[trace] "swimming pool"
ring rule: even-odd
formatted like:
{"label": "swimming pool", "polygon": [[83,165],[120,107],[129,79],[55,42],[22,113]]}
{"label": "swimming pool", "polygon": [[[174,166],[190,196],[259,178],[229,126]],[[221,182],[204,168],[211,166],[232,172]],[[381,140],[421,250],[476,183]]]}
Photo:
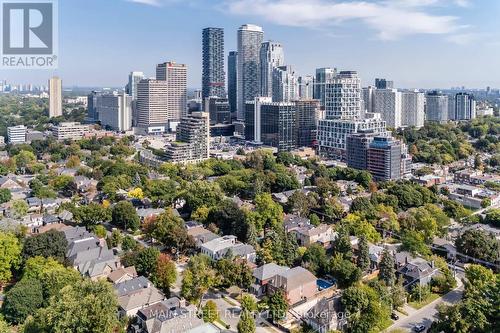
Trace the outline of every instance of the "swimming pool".
{"label": "swimming pool", "polygon": [[327,281],[322,279],[317,279],[317,286],[319,291],[324,290],[329,288],[333,286],[333,283]]}

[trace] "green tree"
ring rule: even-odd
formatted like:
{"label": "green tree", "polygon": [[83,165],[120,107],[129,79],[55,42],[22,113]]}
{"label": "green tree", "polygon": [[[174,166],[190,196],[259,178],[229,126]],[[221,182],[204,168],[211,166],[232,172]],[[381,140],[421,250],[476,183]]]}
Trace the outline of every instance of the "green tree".
{"label": "green tree", "polygon": [[132,251],[136,249],[138,245],[137,241],[132,237],[128,235],[126,235],[123,239],[122,243],[122,247],[121,245],[123,251]]}
{"label": "green tree", "polygon": [[497,227],[500,227],[500,208],[496,208],[498,209],[493,209],[489,210],[486,212],[485,223],[490,224]]}
{"label": "green tree", "polygon": [[38,234],[31,237],[26,238],[22,251],[22,255],[25,261],[26,260],[31,257],[40,256],[47,257],[45,258],[52,257],[60,262],[64,262],[66,250],[68,243],[63,232],[58,231],[54,230],[50,230],[47,232],[42,234]]}
{"label": "green tree", "polygon": [[402,249],[410,252],[414,254],[424,255],[430,255],[430,250],[424,239],[424,235],[420,232],[415,230],[408,230],[403,233],[402,240]]}
{"label": "green tree", "polygon": [[2,310],[7,321],[13,324],[18,324],[23,323],[28,316],[34,314],[38,309],[42,307],[43,301],[43,297],[42,286],[39,280],[33,279],[23,279],[5,294],[5,300],[2,306]]}
{"label": "green tree", "polygon": [[110,220],[110,212],[108,208],[106,208],[102,205],[95,203],[91,203],[88,205],[84,205],[77,208],[74,212],[74,219],[79,223],[87,227],[91,227]]}
{"label": "green tree", "polygon": [[254,318],[252,314],[248,311],[247,310],[243,310],[240,317],[237,327],[238,333],[253,333],[256,331],[256,327]]}
{"label": "green tree", "polygon": [[138,229],[140,225],[140,220],[135,209],[131,203],[127,201],[120,201],[113,207],[111,216],[111,222],[115,225],[120,227],[126,230],[130,229],[130,230],[134,231]]}
{"label": "green tree", "polygon": [[149,180],[144,187],[144,192],[145,196],[151,200],[156,205],[160,207],[166,206],[170,206],[174,201],[177,194],[177,188],[178,186],[176,182],[172,180]]}
{"label": "green tree", "polygon": [[13,332],[12,329],[3,318],[0,318],[0,333],[11,333]]}
{"label": "green tree", "polygon": [[159,254],[156,265],[152,278],[155,285],[163,291],[168,295],[170,294],[170,290],[171,286],[175,283],[177,276],[177,272],[175,263],[168,256],[164,254]]}
{"label": "green tree", "polygon": [[370,266],[369,245],[366,237],[361,236],[359,240],[358,249],[357,265],[362,271],[366,271]]}
{"label": "green tree", "polygon": [[183,192],[180,196],[186,201],[184,208],[186,211],[190,213],[202,206],[211,207],[215,206],[221,201],[223,197],[223,193],[220,187],[217,183],[211,183],[206,181],[197,180],[187,183]]}
{"label": "green tree", "polygon": [[77,332],[92,332],[111,333],[118,329],[118,319],[116,312],[118,304],[114,290],[108,282],[102,281],[95,282],[88,280],[84,280],[74,285],[69,285],[65,287],[59,292],[59,296],[51,298],[48,306],[37,311],[33,317],[28,318],[24,326],[23,333]]}
{"label": "green tree", "polygon": [[456,241],[456,246],[458,251],[467,255],[480,259],[491,262],[496,262],[499,258],[499,244],[495,237],[488,233],[481,230],[471,230],[466,231],[459,236]]}
{"label": "green tree", "polygon": [[302,258],[303,266],[312,272],[316,275],[322,275],[326,273],[328,269],[327,270],[328,261],[325,248],[321,245],[316,243],[310,245],[305,252]]}
{"label": "green tree", "polygon": [[51,257],[46,258],[39,256],[31,257],[26,260],[23,271],[23,279],[40,279],[44,273],[54,270],[60,269],[65,267],[61,263],[55,260]]}
{"label": "green tree", "polygon": [[0,232],[0,285],[2,285],[9,281],[12,277],[12,269],[17,268],[20,262],[21,246],[18,240],[15,235],[8,233]]}
{"label": "green tree", "polygon": [[403,306],[406,302],[407,298],[407,293],[404,287],[402,278],[399,278],[390,291],[391,291],[391,296],[392,304],[394,308],[399,308]]}
{"label": "green tree", "polygon": [[280,289],[274,292],[268,299],[267,303],[269,310],[269,316],[272,321],[276,323],[284,319],[288,310],[288,303],[285,296],[284,292]]}
{"label": "green tree", "polygon": [[241,298],[241,299],[240,303],[243,311],[247,311],[251,313],[255,312],[257,309],[257,304],[253,295],[249,294],[243,294]]}
{"label": "green tree", "polygon": [[12,197],[11,193],[9,189],[5,189],[4,188],[0,189],[0,204],[3,203],[10,201],[12,198]]}
{"label": "green tree", "polygon": [[385,282],[387,286],[393,286],[396,280],[395,271],[395,264],[393,255],[389,252],[390,251],[385,250],[382,255],[381,261],[379,267],[379,279],[384,282]]}
{"label": "green tree", "polygon": [[144,229],[146,234],[150,237],[160,242],[168,248],[171,249],[182,252],[194,246],[193,239],[188,236],[184,221],[182,218],[174,215],[172,209],[167,209],[165,212],[145,223]]}
{"label": "green tree", "polygon": [[157,248],[153,247],[147,247],[149,248],[144,248],[137,254],[134,266],[137,270],[138,273],[147,277],[152,276],[155,272],[160,254],[160,252]]}
{"label": "green tree", "polygon": [[12,215],[15,219],[21,219],[25,216],[27,215],[29,207],[25,200],[19,199],[17,199],[19,200],[14,200],[12,203],[11,209]]}
{"label": "green tree", "polygon": [[360,280],[362,273],[360,269],[356,265],[350,261],[343,258],[341,254],[337,254],[331,261],[330,267],[331,273],[336,279],[340,288],[346,288],[354,284]]}
{"label": "green tree", "polygon": [[212,267],[210,258],[204,255],[197,255],[191,257],[187,267],[184,272],[181,292],[183,297],[184,297],[190,302],[195,302],[199,301],[204,293],[210,288],[216,284],[217,280],[216,272]]}
{"label": "green tree", "polygon": [[219,317],[218,311],[216,303],[212,300],[208,300],[204,306],[203,305],[202,312],[203,320],[206,322],[212,322],[216,321]]}
{"label": "green tree", "polygon": [[250,220],[256,227],[257,231],[261,231],[265,228],[272,228],[281,226],[283,222],[283,211],[282,206],[275,202],[273,200],[271,195],[267,193],[259,194],[255,197],[255,211],[251,212],[249,216]]}
{"label": "green tree", "polygon": [[107,232],[106,228],[102,225],[97,225],[92,228],[93,233],[99,238],[101,238],[101,239],[106,237]]}

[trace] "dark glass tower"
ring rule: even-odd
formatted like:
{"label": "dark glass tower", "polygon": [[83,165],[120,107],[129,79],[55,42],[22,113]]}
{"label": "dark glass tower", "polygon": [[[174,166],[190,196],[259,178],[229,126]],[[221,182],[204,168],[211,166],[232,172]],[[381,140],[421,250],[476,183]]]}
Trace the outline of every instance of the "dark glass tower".
{"label": "dark glass tower", "polygon": [[237,51],[230,51],[228,57],[228,97],[230,106],[231,114],[236,116],[237,108]]}
{"label": "dark glass tower", "polygon": [[221,28],[204,28],[202,35],[202,60],[203,64],[202,75],[202,99],[213,96],[221,98],[226,98],[225,89],[224,55],[224,30]]}

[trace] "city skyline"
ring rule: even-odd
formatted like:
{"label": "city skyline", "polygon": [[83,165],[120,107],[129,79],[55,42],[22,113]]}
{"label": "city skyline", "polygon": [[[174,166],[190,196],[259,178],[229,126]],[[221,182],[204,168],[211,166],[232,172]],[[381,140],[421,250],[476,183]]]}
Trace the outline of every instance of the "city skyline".
{"label": "city skyline", "polygon": [[[317,67],[335,67],[342,70],[357,70],[364,86],[372,85],[375,77],[386,77],[402,88],[448,88],[454,86],[465,86],[469,88],[500,87],[500,67],[494,65],[500,46],[493,34],[495,22],[493,14],[500,4],[492,0],[486,0],[480,4],[476,1],[429,0],[421,1],[382,0],[378,1],[338,1],[334,3],[323,0],[310,1],[305,4],[292,0],[258,0],[253,7],[247,0],[214,1],[209,3],[199,0],[184,1],[170,0],[122,0],[100,1],[84,1],[60,2],[60,65],[58,70],[18,71],[2,71],[2,78],[13,83],[28,83],[41,84],[54,75],[61,76],[66,87],[79,86],[120,87],[126,85],[128,72],[143,71],[148,78],[154,76],[154,65],[167,58],[188,65],[188,87],[201,88],[202,61],[201,56],[201,30],[206,27],[224,27],[225,43],[225,60],[230,51],[236,50],[236,36],[238,27],[248,23],[263,26],[265,40],[273,40],[282,44],[287,55],[287,61],[301,76],[312,75]],[[477,52],[479,46],[483,51]]]}

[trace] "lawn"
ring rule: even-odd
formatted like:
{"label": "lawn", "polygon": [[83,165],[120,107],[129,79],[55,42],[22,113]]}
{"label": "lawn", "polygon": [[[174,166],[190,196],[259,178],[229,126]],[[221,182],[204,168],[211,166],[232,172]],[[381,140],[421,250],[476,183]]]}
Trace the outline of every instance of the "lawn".
{"label": "lawn", "polygon": [[427,305],[440,297],[440,295],[435,293],[432,293],[420,302],[413,301],[408,303],[408,305],[418,310],[419,309]]}

